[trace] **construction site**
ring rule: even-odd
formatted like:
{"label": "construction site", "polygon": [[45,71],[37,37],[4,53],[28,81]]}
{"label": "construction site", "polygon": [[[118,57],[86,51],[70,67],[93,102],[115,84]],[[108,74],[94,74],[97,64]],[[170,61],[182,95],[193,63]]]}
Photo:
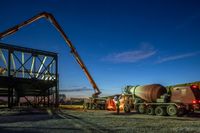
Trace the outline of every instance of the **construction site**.
{"label": "construction site", "polygon": [[[125,44],[117,46],[113,44],[108,47],[102,45],[96,46],[87,45],[79,50],[74,47],[78,47],[74,42],[79,43],[80,40],[84,42],[87,38],[78,40],[72,36],[72,40],[68,38],[66,27],[62,21],[66,16],[60,19],[58,13],[54,13],[46,12],[36,12],[30,16],[26,16],[22,20],[15,18],[11,21],[12,17],[1,21],[10,21],[9,26],[0,25],[0,133],[64,133],[68,132],[105,133],[115,132],[148,133],[162,132],[163,133],[200,133],[200,80],[198,71],[198,61],[199,51],[191,52],[180,54],[180,51],[185,51],[184,46],[189,51],[188,45],[184,44],[182,47],[176,46],[179,51],[173,49],[172,55],[166,57],[158,56],[154,62],[152,59],[157,54],[162,53],[153,47],[148,43],[142,42],[139,48],[131,51],[117,52],[116,51],[103,57],[99,64],[92,64],[92,60],[101,53],[114,49],[113,47],[124,50]],[[57,37],[68,47],[54,47],[49,51],[51,41],[46,41],[50,44],[46,44],[43,49],[37,48],[40,45],[35,45],[34,34],[27,38],[30,44],[33,40],[34,44],[25,45],[21,45],[12,37],[18,34],[17,39],[21,35],[23,39],[27,34],[29,25],[34,29],[38,24],[41,30],[44,23],[47,25],[44,30],[34,31],[37,35],[41,33],[41,37],[38,38],[37,43],[44,41],[42,37],[51,34],[56,37],[50,39],[58,41]],[[73,74],[77,76],[79,80],[73,79],[72,74],[70,76],[66,74],[70,67],[64,65],[62,50],[66,54],[66,50],[70,50],[70,56],[78,67],[87,82],[83,81],[81,75]],[[174,29],[179,30],[195,20],[199,20],[199,16],[190,18]],[[101,30],[107,29],[101,26],[100,30],[95,32],[90,29],[84,31],[75,25],[79,31],[88,32],[92,31],[91,40],[100,34]],[[112,33],[110,30],[108,33],[102,32],[106,36],[110,36],[110,34],[121,33],[120,28],[118,32],[115,27]],[[198,38],[193,37],[192,39],[197,39],[194,45],[190,45],[191,49],[198,49]],[[87,50],[92,52],[88,54],[88,58],[82,58],[79,53],[83,54]],[[168,52],[167,45],[162,49],[165,49],[164,54]],[[48,1],[57,5],[60,2],[54,1]],[[109,86],[110,89],[105,89],[101,86]],[[134,49],[129,44],[127,49]],[[78,85],[86,85],[77,89]],[[188,10],[194,6],[192,3]],[[73,24],[75,20],[68,21]],[[111,23],[107,28],[113,27]],[[126,8],[130,8],[126,2]],[[171,39],[176,43],[177,39]],[[111,3],[107,3],[109,8]],[[163,33],[167,34],[167,29]],[[5,39],[10,38],[10,42]],[[120,73],[116,76],[116,71]],[[128,77],[124,80],[124,75]],[[51,30],[56,33],[50,33]],[[128,36],[128,33],[122,33]],[[174,51],[178,53],[173,55]],[[76,86],[70,88],[70,85]],[[115,87],[122,85],[124,87]],[[165,3],[166,7],[170,6]],[[136,33],[141,36],[140,32]],[[93,47],[98,47],[97,50]],[[94,70],[91,73],[90,69]],[[88,24],[92,27],[94,25]],[[68,62],[70,60],[66,57]],[[120,68],[113,68],[118,66]],[[102,68],[104,70],[97,70]],[[150,70],[153,72],[146,72]],[[84,87],[88,85],[91,87]],[[48,28],[54,28],[53,30]],[[100,83],[100,86],[96,83]]]}

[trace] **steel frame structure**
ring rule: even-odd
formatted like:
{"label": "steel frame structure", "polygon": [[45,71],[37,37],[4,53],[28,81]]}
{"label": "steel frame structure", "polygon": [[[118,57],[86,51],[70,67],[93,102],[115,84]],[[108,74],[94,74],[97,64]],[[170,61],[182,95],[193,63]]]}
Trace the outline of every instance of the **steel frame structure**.
{"label": "steel frame structure", "polygon": [[34,106],[58,106],[59,100],[59,96],[58,91],[59,93],[58,80],[58,58],[56,53],[39,50],[28,48],[11,45],[0,43],[0,97],[7,97],[7,103],[8,107],[12,107],[20,104],[20,98],[26,100],[26,104]]}

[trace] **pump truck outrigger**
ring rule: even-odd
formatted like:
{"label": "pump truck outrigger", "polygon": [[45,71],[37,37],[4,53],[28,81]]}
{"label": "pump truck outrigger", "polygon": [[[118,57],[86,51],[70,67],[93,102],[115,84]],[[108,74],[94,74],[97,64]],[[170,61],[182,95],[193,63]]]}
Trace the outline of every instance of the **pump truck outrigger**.
{"label": "pump truck outrigger", "polygon": [[8,29],[5,31],[0,33],[0,39],[1,39],[12,34],[13,34],[23,27],[28,25],[42,18],[46,18],[47,20],[53,24],[53,25],[61,35],[65,41],[66,43],[70,48],[73,55],[75,59],[82,69],[89,81],[93,87],[94,91],[95,91],[93,95],[91,96],[95,97],[99,97],[97,96],[102,93],[100,91],[99,89],[89,72],[81,58],[73,45],[61,27],[52,14],[46,12],[42,12],[23,22],[13,27]]}

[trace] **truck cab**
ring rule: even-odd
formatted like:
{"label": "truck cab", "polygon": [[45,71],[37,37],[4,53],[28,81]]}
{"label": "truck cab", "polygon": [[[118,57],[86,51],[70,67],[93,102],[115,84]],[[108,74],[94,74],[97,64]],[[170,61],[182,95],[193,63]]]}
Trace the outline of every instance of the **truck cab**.
{"label": "truck cab", "polygon": [[187,86],[175,87],[170,89],[171,93],[170,103],[171,102],[176,103],[180,103],[184,104],[188,108],[193,108],[195,110],[199,110],[200,108],[200,91],[199,87],[195,85],[190,85],[192,86]]}

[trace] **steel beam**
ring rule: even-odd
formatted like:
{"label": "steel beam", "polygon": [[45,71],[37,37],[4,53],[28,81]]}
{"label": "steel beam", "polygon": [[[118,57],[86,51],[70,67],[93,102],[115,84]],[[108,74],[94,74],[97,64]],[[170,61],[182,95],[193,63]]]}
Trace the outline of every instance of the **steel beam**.
{"label": "steel beam", "polygon": [[[16,65],[14,60],[13,53],[11,53],[11,59],[14,71],[15,73],[16,69]],[[13,76],[15,76],[14,74]],[[16,74],[17,76],[17,73]]]}
{"label": "steel beam", "polygon": [[1,58],[3,61],[6,68],[7,68],[7,63],[3,52],[1,48],[0,50],[0,54]]}
{"label": "steel beam", "polygon": [[33,75],[33,71],[35,64],[35,56],[33,56],[32,61],[30,74]]}
{"label": "steel beam", "polygon": [[24,79],[24,67],[25,69],[24,62],[24,52],[22,52],[22,60],[21,58],[22,62],[21,63],[23,64],[22,71],[22,75]]}
{"label": "steel beam", "polygon": [[41,61],[39,57],[37,58],[40,60],[41,64],[37,73],[36,78],[38,78],[39,74],[42,69],[47,58],[46,55],[43,59],[43,61]]}

